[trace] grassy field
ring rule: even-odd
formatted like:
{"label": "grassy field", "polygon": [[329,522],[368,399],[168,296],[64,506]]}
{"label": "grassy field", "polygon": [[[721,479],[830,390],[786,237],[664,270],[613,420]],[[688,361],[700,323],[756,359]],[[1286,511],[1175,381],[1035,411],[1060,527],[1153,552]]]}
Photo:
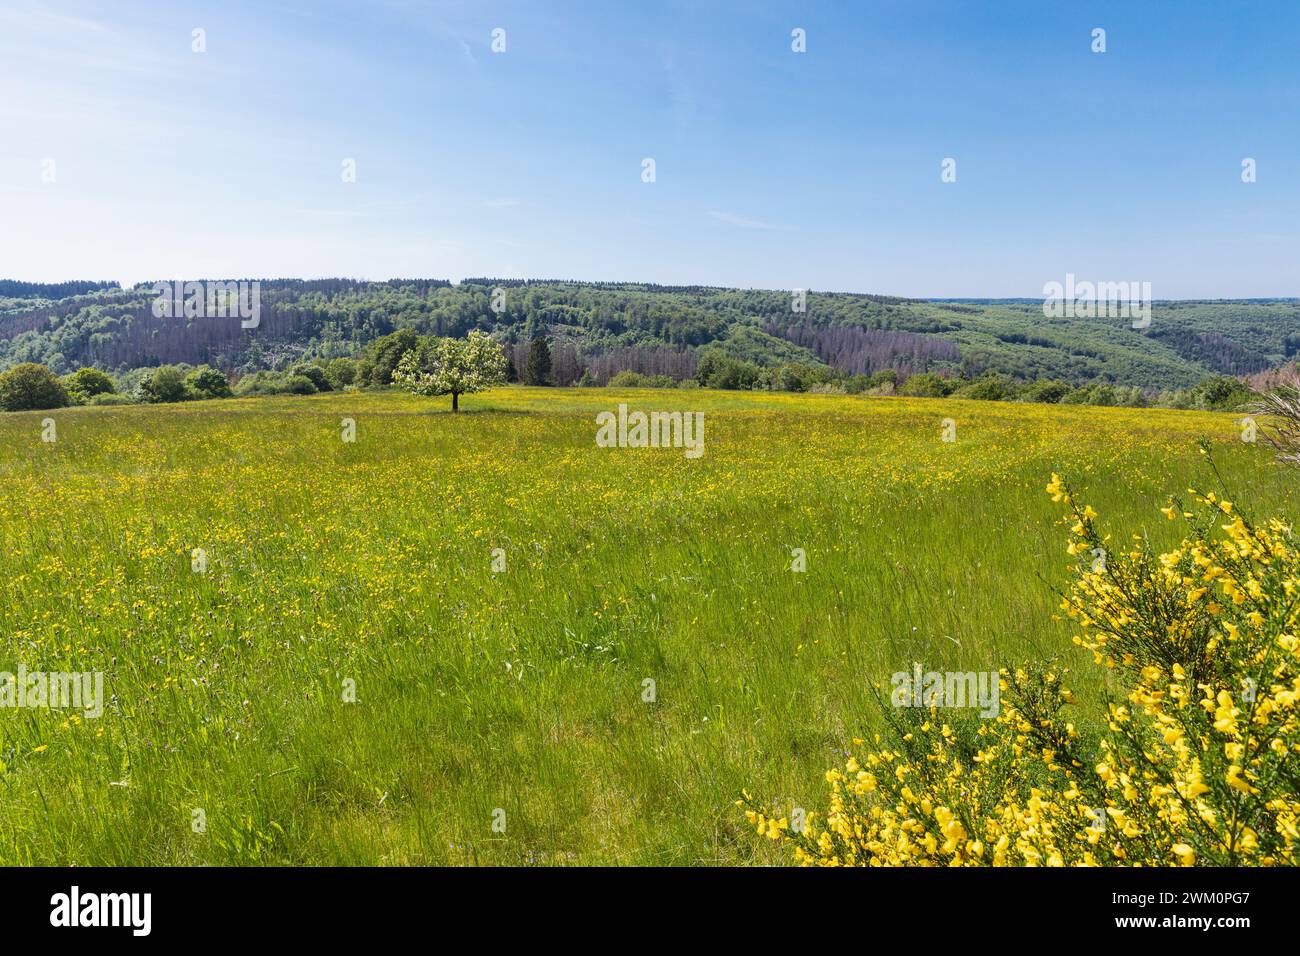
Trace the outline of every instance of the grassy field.
{"label": "grassy field", "polygon": [[[1139,530],[1170,542],[1180,533],[1158,514],[1168,494],[1214,485],[1196,438],[1212,438],[1228,495],[1257,515],[1297,516],[1294,477],[1271,463],[1266,448],[1242,444],[1234,417],[1201,413],[809,395],[509,388],[465,398],[456,417],[446,401],[391,394],[347,394],[0,415],[0,670],[103,671],[107,704],[99,720],[58,710],[0,709],[0,862],[8,864],[719,864],[788,862],[788,854],[756,838],[733,804],[742,787],[775,808],[820,804],[825,769],[841,762],[848,739],[878,725],[870,685],[909,668],[986,670],[1077,651],[1053,609],[1070,569],[1060,511],[1042,490],[1057,470],[1120,538]],[[674,449],[597,448],[595,414],[618,406],[705,412],[705,454],[695,461]],[[54,418],[58,440],[42,442],[42,419]],[[806,551],[807,571],[790,570],[794,548]],[[941,441],[942,419],[955,421],[956,442]],[[355,442],[343,441],[343,418],[355,420]]]}

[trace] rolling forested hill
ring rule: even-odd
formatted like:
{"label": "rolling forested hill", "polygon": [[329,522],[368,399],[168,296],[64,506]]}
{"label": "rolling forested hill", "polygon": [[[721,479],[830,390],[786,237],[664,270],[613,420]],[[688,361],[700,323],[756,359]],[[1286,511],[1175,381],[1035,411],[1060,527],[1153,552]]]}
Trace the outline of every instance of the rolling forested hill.
{"label": "rolling forested hill", "polygon": [[[704,349],[767,366],[796,362],[822,363],[855,375],[888,369],[974,376],[991,370],[1023,379],[1053,378],[1076,384],[1099,381],[1153,388],[1187,388],[1211,374],[1248,375],[1280,364],[1300,354],[1300,300],[1179,301],[1154,304],[1151,327],[1134,331],[1124,319],[1045,318],[1040,301],[1024,300],[925,301],[874,295],[809,292],[805,312],[792,311],[790,292],[622,283],[469,279],[459,284],[427,279],[378,282],[327,280],[262,280],[260,325],[245,330],[236,318],[156,318],[152,283],[128,289],[100,282],[41,284],[0,281],[0,369],[31,360],[63,373],[90,364],[113,372],[168,363],[210,363],[233,373],[276,368],[304,358],[349,356],[379,337],[407,327],[420,334],[459,336],[479,327],[517,344],[543,334],[571,361],[602,379],[621,369],[689,376]],[[505,289],[503,311],[492,310],[492,290]]]}

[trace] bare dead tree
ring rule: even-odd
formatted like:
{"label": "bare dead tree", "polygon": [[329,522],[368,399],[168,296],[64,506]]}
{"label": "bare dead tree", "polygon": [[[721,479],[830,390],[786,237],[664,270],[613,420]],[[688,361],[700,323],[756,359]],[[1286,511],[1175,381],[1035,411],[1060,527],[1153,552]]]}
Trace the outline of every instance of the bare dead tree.
{"label": "bare dead tree", "polygon": [[1300,465],[1300,380],[1293,378],[1286,381],[1278,381],[1266,390],[1260,392],[1258,398],[1250,407],[1250,412],[1267,419],[1263,431],[1266,442],[1277,451],[1277,460]]}

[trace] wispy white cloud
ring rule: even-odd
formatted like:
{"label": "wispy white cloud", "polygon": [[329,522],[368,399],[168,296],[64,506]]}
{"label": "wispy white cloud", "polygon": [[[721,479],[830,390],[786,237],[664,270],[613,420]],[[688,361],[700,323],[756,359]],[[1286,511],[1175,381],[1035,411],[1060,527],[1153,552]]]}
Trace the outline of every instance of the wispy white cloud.
{"label": "wispy white cloud", "polygon": [[462,36],[456,35],[455,38],[461,48],[462,52],[468,63],[472,66],[477,67],[478,63],[471,48]]}
{"label": "wispy white cloud", "polygon": [[70,31],[100,33],[110,32],[107,26],[97,21],[52,11],[44,4],[27,2],[0,9],[0,23],[6,23],[16,27],[24,27],[34,32],[66,34]]}
{"label": "wispy white cloud", "polygon": [[[421,32],[442,42],[450,41],[458,47],[466,65],[476,70],[480,65],[468,37],[474,38],[481,22],[472,5],[429,4],[428,0],[371,0],[368,9],[372,14],[381,14],[399,24],[401,29]],[[314,16],[321,5],[320,0],[312,0],[302,11],[304,15]],[[344,9],[355,4],[345,4]]]}
{"label": "wispy white cloud", "polygon": [[715,210],[708,210],[707,215],[716,220],[739,228],[761,230],[771,230],[779,227],[761,220],[748,217],[725,211]]}

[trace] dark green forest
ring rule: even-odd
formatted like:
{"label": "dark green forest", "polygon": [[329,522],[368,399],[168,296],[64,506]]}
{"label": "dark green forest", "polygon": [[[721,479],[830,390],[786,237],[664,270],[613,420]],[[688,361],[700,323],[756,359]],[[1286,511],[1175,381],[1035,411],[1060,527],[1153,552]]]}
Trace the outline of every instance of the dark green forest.
{"label": "dark green forest", "polygon": [[261,323],[244,329],[236,317],[156,318],[153,282],[126,289],[102,282],[71,282],[49,285],[0,280],[0,369],[32,361],[63,375],[88,365],[117,374],[164,365],[211,365],[236,379],[260,371],[283,370],[301,363],[362,355],[377,339],[397,332],[458,337],[475,328],[494,333],[521,369],[531,340],[548,338],[555,359],[554,384],[602,383],[625,371],[680,380],[696,376],[699,362],[727,358],[763,370],[793,365],[851,376],[876,376],[893,369],[900,381],[923,373],[969,381],[990,376],[1159,390],[1191,388],[1211,375],[1246,376],[1285,363],[1300,353],[1300,300],[1179,301],[1154,303],[1150,327],[1134,330],[1125,319],[1045,318],[1040,302],[1025,300],[926,301],[876,295],[808,292],[804,311],[794,311],[790,291],[482,278],[454,284],[440,280],[261,280]]}

